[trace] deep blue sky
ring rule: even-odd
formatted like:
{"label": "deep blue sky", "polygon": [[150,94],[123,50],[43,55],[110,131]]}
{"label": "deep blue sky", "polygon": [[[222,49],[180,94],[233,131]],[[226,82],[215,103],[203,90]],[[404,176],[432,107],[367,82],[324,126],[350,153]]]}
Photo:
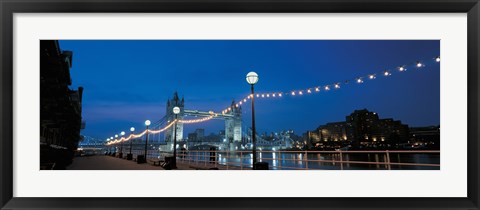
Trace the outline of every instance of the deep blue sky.
{"label": "deep blue sky", "polygon": [[[399,73],[393,72],[392,76],[385,78],[380,75],[374,80],[359,84],[351,83],[336,90],[298,97],[284,97],[280,99],[256,99],[256,120],[258,132],[273,132],[281,130],[292,129],[298,134],[315,129],[320,125],[329,122],[343,121],[353,110],[366,108],[379,114],[380,118],[393,118],[411,126],[440,125],[440,71],[439,64],[432,62],[432,58],[440,54],[440,41],[321,41],[317,40],[261,41],[184,41],[180,40],[148,41],[113,41],[67,40],[59,42],[62,50],[73,50],[73,65],[71,72],[73,83],[72,88],[84,86],[83,107],[83,117],[88,124],[81,134],[104,139],[130,127],[143,128],[143,123],[147,118],[154,122],[164,116],[166,101],[175,91],[184,96],[187,109],[209,110],[220,111],[230,104],[233,99],[240,99],[249,94],[249,86],[245,80],[245,76],[250,70],[259,73],[260,80],[255,87],[258,92],[295,90],[338,82],[381,71],[420,60],[426,62],[427,66],[421,69],[409,68],[407,72]],[[197,128],[206,128],[206,133],[217,132],[225,127],[222,120],[213,120],[205,123],[185,126],[186,131],[190,132]],[[251,106],[243,106],[243,127],[251,125]]]}

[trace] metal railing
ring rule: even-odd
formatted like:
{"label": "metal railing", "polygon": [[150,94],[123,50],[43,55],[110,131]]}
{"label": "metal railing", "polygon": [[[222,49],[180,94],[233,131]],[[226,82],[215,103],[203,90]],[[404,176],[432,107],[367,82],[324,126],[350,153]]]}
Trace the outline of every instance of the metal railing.
{"label": "metal railing", "polygon": [[[436,150],[380,150],[358,151],[344,151],[339,150],[335,151],[257,151],[257,158],[259,162],[265,162],[269,163],[269,169],[280,170],[307,170],[318,169],[351,170],[371,170],[369,169],[381,170],[418,169],[423,170],[440,169],[440,151]],[[177,163],[186,165],[192,169],[208,169],[215,168],[229,170],[248,170],[252,169],[252,151],[229,151],[207,150],[177,150]],[[173,152],[164,152],[151,149],[147,151],[147,160],[158,160],[163,161],[166,156],[172,156]],[[131,151],[135,159],[139,155],[144,155],[144,150],[135,149]],[[124,151],[124,158],[128,152]]]}
{"label": "metal railing", "polygon": [[[382,169],[386,170],[399,169],[440,169],[440,151],[422,150],[396,150],[392,151],[386,150],[380,151],[258,151],[259,162],[269,162],[269,169],[309,170],[312,169],[338,169],[343,170],[360,169]],[[252,151],[198,151],[196,150],[177,153],[177,162],[187,164],[194,168],[196,167],[205,169],[210,168],[216,168],[229,170],[243,170],[252,168]]]}

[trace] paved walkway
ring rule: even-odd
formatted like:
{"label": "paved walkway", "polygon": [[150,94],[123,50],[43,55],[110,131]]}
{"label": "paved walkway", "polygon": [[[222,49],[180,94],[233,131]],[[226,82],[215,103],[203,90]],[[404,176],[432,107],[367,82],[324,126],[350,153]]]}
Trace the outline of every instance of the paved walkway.
{"label": "paved walkway", "polygon": [[[91,156],[75,157],[71,165],[67,166],[66,170],[165,170],[159,166],[154,166],[151,162],[142,164],[138,164],[134,161],[130,160],[122,159],[110,156],[102,155],[94,155],[96,156]],[[200,164],[184,163],[180,161],[177,161],[177,170],[207,170],[216,166],[210,164]],[[223,167],[218,167],[220,169],[226,169]]]}
{"label": "paved walkway", "polygon": [[67,167],[67,170],[165,170],[159,166],[154,166],[150,163],[138,164],[136,162],[129,160],[117,158],[110,156],[99,155],[95,156],[91,156],[75,157],[72,164]]}

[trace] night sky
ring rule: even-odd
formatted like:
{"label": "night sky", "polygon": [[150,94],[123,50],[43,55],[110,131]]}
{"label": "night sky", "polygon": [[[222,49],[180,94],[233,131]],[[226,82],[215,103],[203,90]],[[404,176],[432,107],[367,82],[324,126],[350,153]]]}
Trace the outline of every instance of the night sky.
{"label": "night sky", "polygon": [[[440,65],[432,60],[440,54],[440,41],[430,40],[406,41],[349,41],[289,40],[269,41],[265,40],[253,41],[238,40],[230,41],[207,40],[189,41],[182,40],[138,41],[113,41],[67,40],[59,42],[61,49],[73,51],[73,65],[71,71],[73,90],[80,86],[85,88],[83,98],[83,117],[86,122],[86,129],[81,132],[84,135],[105,139],[121,131],[127,131],[132,125],[139,130],[144,128],[143,122],[147,119],[155,122],[164,116],[167,99],[176,91],[185,98],[185,108],[220,112],[228,106],[232,100],[240,100],[249,94],[250,88],[245,79],[245,75],[251,70],[259,74],[259,81],[255,87],[256,92],[297,90],[351,80],[348,84],[342,84],[340,89],[299,96],[285,96],[281,98],[257,99],[255,103],[257,133],[274,132],[291,129],[300,135],[308,130],[312,130],[325,123],[342,121],[356,109],[366,109],[378,113],[380,118],[393,118],[411,126],[440,125]],[[206,134],[224,129],[224,120],[212,120],[199,124],[185,125],[185,135],[197,128],[206,128]],[[377,75],[375,80],[364,79],[364,84],[355,84],[354,78],[380,72],[387,69],[392,70],[392,75],[388,77]],[[243,109],[243,127],[251,126],[251,106],[249,102]],[[419,69],[409,66],[407,71],[399,73],[395,68],[405,64],[412,64],[417,61],[423,61],[427,66]]]}

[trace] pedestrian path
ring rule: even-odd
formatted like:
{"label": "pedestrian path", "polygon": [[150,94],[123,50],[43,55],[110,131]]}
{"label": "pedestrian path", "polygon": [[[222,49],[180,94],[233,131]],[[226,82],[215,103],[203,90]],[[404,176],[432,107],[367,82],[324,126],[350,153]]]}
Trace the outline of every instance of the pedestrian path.
{"label": "pedestrian path", "polygon": [[[138,164],[134,161],[130,160],[122,159],[106,155],[94,155],[92,156],[88,156],[76,157],[73,159],[73,163],[65,168],[68,170],[164,170],[163,168],[157,165],[155,166],[151,163]],[[228,169],[223,166],[216,166],[212,164],[199,164],[177,161],[177,170],[209,170],[207,169],[217,168],[221,170]],[[235,168],[230,167],[231,170]]]}
{"label": "pedestrian path", "polygon": [[138,164],[135,162],[130,160],[122,159],[110,156],[98,155],[94,155],[96,156],[91,156],[75,157],[72,164],[67,167],[67,170],[165,170],[159,166],[154,166],[150,163]]}

